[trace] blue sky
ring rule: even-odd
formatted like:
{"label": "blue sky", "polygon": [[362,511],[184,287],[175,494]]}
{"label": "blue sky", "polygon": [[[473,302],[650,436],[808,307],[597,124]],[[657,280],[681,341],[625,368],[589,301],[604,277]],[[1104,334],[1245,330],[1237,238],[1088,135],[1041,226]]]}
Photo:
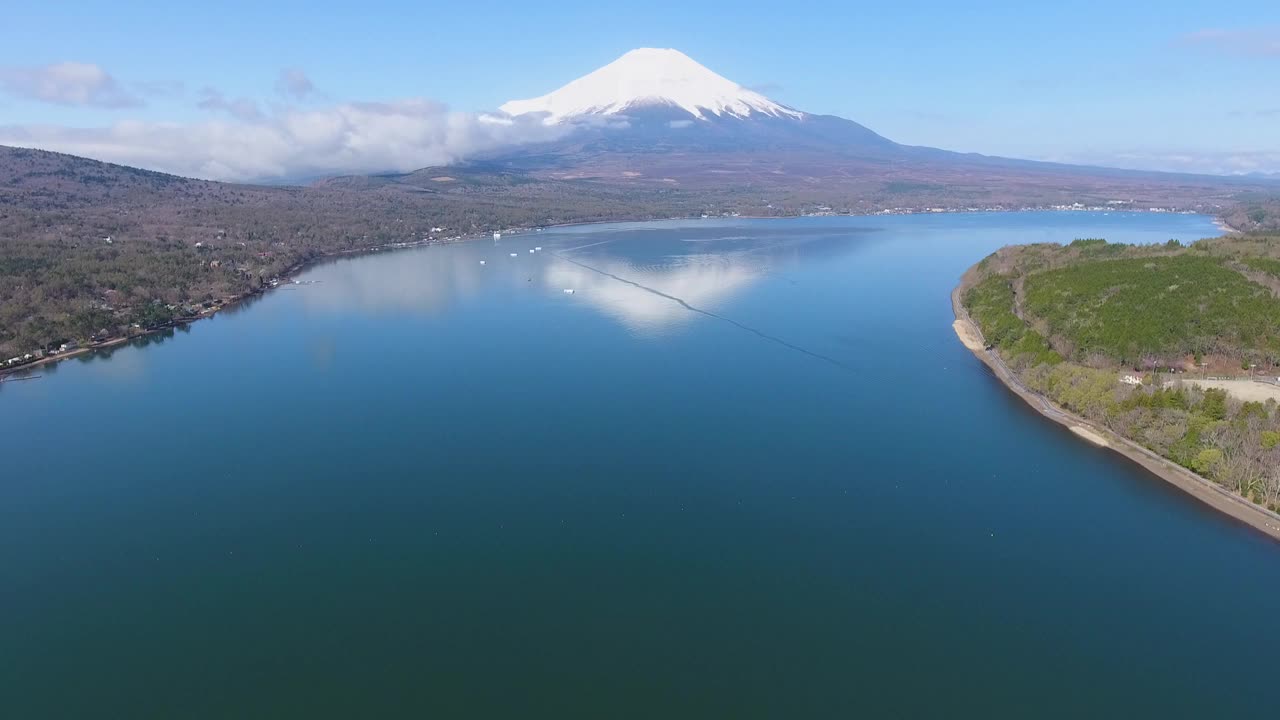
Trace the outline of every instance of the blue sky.
{"label": "blue sky", "polygon": [[[1245,0],[1229,3],[1170,1],[1142,9],[1127,3],[935,2],[638,2],[615,8],[606,3],[553,0],[542,2],[233,2],[168,5],[117,0],[113,2],[15,3],[5,10],[6,38],[0,46],[0,141],[40,144],[209,176],[249,176],[258,170],[210,156],[193,165],[173,164],[184,140],[228,142],[237,133],[266,136],[264,125],[306,112],[307,130],[289,129],[292,142],[326,123],[325,108],[424,99],[396,117],[432,115],[457,135],[465,114],[494,108],[506,100],[543,94],[639,46],[677,47],[716,72],[800,109],[849,117],[901,142],[994,154],[1163,169],[1227,172],[1280,170],[1280,3]],[[169,132],[166,149],[128,148],[149,132]],[[450,139],[460,154],[477,138],[467,129],[466,142]],[[176,127],[201,126],[195,136],[182,136]],[[295,165],[305,146],[277,164]],[[285,69],[297,83],[281,83]]]}

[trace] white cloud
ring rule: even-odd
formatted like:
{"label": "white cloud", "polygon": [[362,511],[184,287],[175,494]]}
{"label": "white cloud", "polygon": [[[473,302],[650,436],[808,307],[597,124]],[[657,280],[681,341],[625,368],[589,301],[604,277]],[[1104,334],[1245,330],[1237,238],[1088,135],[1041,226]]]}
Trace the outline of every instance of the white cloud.
{"label": "white cloud", "polygon": [[517,118],[505,123],[483,122],[477,114],[450,111],[447,107],[423,98],[377,103],[345,103],[319,108],[281,107],[250,122],[233,116],[189,124],[127,120],[105,127],[82,128],[42,125],[0,125],[0,144],[46,149],[189,176],[225,180],[248,180],[356,172],[407,171],[433,165],[448,164],[475,153],[507,145],[554,139],[572,128],[547,126],[536,119]]}
{"label": "white cloud", "polygon": [[279,94],[295,100],[303,100],[317,91],[314,84],[302,70],[297,68],[289,68],[281,71],[276,83],[276,89]]}
{"label": "white cloud", "polygon": [[256,122],[263,119],[263,115],[255,101],[246,98],[226,99],[220,91],[206,86],[201,92],[201,100],[197,102],[197,107],[206,110],[225,112],[237,119],[247,122]]}
{"label": "white cloud", "polygon": [[0,67],[0,90],[17,97],[61,105],[90,106],[109,108],[141,106],[141,100],[127,91],[108,73],[97,65],[77,62],[62,62],[43,66],[29,67]]}
{"label": "white cloud", "polygon": [[1066,153],[1038,158],[1047,161],[1151,171],[1221,175],[1271,174],[1280,173],[1280,150],[1234,151],[1217,152],[1176,150],[1134,150],[1109,153],[1104,152]]}
{"label": "white cloud", "polygon": [[[656,335],[697,318],[688,305],[710,312],[760,278],[762,269],[744,263],[736,255],[711,259],[691,255],[686,265],[639,268],[625,261],[609,258],[593,258],[588,261],[596,270],[574,264],[559,262],[548,265],[543,274],[543,281],[551,289],[575,288],[575,297],[620,322],[633,332],[646,335]],[[626,282],[618,282],[617,277],[625,278]]]}

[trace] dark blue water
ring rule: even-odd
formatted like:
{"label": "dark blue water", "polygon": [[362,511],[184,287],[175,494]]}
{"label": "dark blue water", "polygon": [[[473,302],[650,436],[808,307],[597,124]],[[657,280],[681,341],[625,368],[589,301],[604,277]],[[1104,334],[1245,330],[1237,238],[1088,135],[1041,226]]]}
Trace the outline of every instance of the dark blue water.
{"label": "dark blue water", "polygon": [[615,717],[1267,717],[1276,713],[1272,681],[1280,600],[1280,547],[1038,416],[1005,390],[953,336],[949,292],[965,268],[1002,244],[1093,237],[1146,243],[1216,234],[1203,216],[1027,214],[664,223],[576,228],[344,260],[310,269],[305,281],[169,337],[47,370],[43,379],[0,387],[0,718]]}

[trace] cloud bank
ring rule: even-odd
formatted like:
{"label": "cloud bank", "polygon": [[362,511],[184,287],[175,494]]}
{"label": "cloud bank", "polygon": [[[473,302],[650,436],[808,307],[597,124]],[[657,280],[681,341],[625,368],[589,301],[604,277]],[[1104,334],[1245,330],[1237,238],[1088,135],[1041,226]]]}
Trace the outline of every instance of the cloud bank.
{"label": "cloud bank", "polygon": [[78,62],[62,62],[41,66],[10,66],[0,67],[0,91],[19,98],[69,106],[88,106],[106,108],[119,108],[139,106],[143,104],[139,98],[125,90],[117,80],[98,65]]}
{"label": "cloud bank", "polygon": [[39,148],[199,178],[238,181],[273,179],[300,179],[332,174],[413,170],[427,166],[449,164],[476,153],[495,148],[557,138],[568,129],[544,125],[539,118],[494,119],[481,114],[450,111],[446,106],[423,98],[383,102],[351,102],[322,107],[279,106],[266,113],[250,100],[229,100],[216,91],[207,90],[198,105],[221,116],[187,124],[124,119],[107,127],[76,128],[50,125],[0,125],[0,144]]}
{"label": "cloud bank", "polygon": [[1273,175],[1280,172],[1280,151],[1257,150],[1251,151],[1134,150],[1117,152],[1091,152],[1063,153],[1037,158],[1046,161],[1150,171],[1221,175]]}

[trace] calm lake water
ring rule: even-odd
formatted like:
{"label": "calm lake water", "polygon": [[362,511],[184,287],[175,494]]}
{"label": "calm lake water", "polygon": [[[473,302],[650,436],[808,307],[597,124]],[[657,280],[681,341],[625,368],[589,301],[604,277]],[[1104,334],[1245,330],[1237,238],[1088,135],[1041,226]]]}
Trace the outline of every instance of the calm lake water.
{"label": "calm lake water", "polygon": [[1280,547],[1037,415],[1002,387],[953,336],[949,292],[964,269],[1002,244],[1093,237],[1142,243],[1216,235],[1208,217],[1029,213],[766,221],[718,220],[582,227],[341,260],[309,270],[296,285],[162,339],[47,370],[43,379],[0,387],[0,716],[9,718],[714,717],[1256,717],[1275,716],[1274,670],[1280,639]]}

